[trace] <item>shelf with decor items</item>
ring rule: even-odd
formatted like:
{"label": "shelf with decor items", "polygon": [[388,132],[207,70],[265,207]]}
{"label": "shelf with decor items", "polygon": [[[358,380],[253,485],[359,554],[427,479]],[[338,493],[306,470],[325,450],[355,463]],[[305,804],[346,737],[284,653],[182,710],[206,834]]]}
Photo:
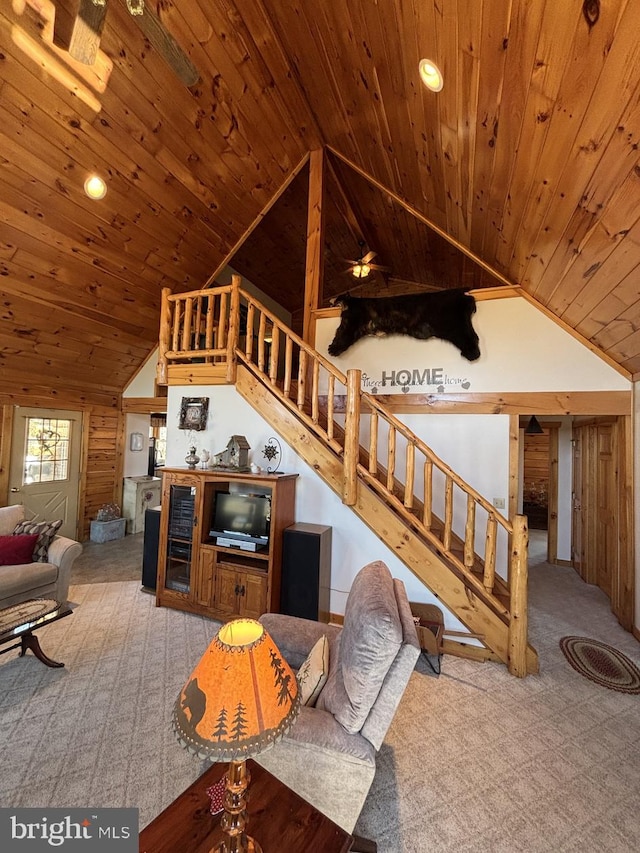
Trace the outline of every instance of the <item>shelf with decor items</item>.
{"label": "shelf with decor items", "polygon": [[156,595],[156,605],[185,610],[225,621],[242,616],[256,618],[266,612],[277,612],[280,606],[283,530],[295,522],[295,483],[298,475],[237,473],[226,470],[192,470],[184,468],[163,468],[162,502]]}

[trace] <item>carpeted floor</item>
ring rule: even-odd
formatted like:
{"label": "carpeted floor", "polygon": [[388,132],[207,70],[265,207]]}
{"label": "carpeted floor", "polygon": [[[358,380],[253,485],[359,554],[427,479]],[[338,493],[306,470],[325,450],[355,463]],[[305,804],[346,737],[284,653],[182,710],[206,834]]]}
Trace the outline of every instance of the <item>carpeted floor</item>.
{"label": "carpeted floor", "polygon": [[[640,848],[640,699],[600,687],[573,671],[557,644],[562,635],[575,634],[608,642],[640,664],[640,645],[616,624],[603,593],[582,583],[573,570],[546,565],[532,542],[530,598],[531,637],[541,656],[541,675],[520,680],[510,676],[501,664],[479,664],[445,656],[440,678],[430,677],[428,665],[420,660],[378,758],[376,777],[356,829],[361,835],[376,839],[380,853],[473,853],[556,853],[623,853]],[[113,580],[105,543],[80,570],[93,572],[93,582],[78,583],[75,570],[71,599],[79,604],[75,614],[38,632],[46,654],[66,662],[65,670],[48,669],[30,655],[21,660],[14,651],[0,658],[0,806],[138,806],[141,828],[200,774],[200,764],[178,746],[169,722],[176,694],[217,628],[216,622],[155,606],[154,597],[140,592],[139,561],[132,581],[98,582],[100,574]]]}

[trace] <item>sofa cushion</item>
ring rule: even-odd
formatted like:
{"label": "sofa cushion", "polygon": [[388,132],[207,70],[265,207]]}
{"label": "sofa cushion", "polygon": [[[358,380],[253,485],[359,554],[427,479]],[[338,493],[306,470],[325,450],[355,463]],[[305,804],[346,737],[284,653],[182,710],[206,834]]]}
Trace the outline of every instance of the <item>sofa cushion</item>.
{"label": "sofa cushion", "polygon": [[355,578],[346,603],[343,629],[339,638],[337,664],[331,666],[330,674],[315,707],[331,712],[348,733],[359,732],[375,702],[386,675],[400,648],[403,639],[402,626],[398,611],[392,576],[387,566],[379,560],[364,567]]}
{"label": "sofa cushion", "polygon": [[8,565],[1,568],[0,573],[3,600],[10,600],[15,596],[24,596],[24,599],[42,597],[44,589],[53,587],[58,579],[58,567],[49,563],[32,562],[21,565]]}
{"label": "sofa cushion", "polygon": [[296,674],[299,687],[301,705],[314,706],[328,676],[329,666],[329,645],[326,635],[323,635],[315,644]]}
{"label": "sofa cushion", "polygon": [[24,535],[4,535],[0,536],[0,566],[13,565],[22,565],[33,562],[33,551],[39,534]]}
{"label": "sofa cushion", "polygon": [[8,535],[12,534],[17,524],[24,519],[24,506],[20,504],[0,508],[0,535]]}
{"label": "sofa cushion", "polygon": [[33,562],[48,562],[48,552],[49,546],[57,532],[63,524],[63,520],[58,520],[53,522],[43,521],[38,522],[25,520],[18,523],[13,531],[15,535],[22,534],[37,534],[37,539],[33,554]]}

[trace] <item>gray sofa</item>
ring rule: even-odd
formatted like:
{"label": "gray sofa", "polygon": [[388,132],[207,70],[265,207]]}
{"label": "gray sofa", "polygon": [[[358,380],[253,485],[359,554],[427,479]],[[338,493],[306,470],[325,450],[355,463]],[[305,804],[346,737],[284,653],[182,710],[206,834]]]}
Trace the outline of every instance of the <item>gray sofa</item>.
{"label": "gray sofa", "polygon": [[258,755],[255,760],[348,832],[352,832],[374,778],[376,757],[420,653],[418,637],[403,583],[393,578],[384,562],[378,561],[363,567],[355,578],[347,600],[343,628],[280,614],[265,614],[260,619],[292,668],[299,668],[318,639],[326,635],[329,642],[329,675],[314,707],[302,707],[298,719],[288,734],[272,748]]}
{"label": "gray sofa", "polygon": [[[49,546],[47,562],[35,562],[18,565],[0,565],[0,609],[33,598],[52,598],[62,603],[67,602],[71,570],[72,564],[82,551],[82,545],[78,542],[63,536],[56,535]],[[0,507],[0,536],[11,535],[18,523],[25,519],[24,505]]]}

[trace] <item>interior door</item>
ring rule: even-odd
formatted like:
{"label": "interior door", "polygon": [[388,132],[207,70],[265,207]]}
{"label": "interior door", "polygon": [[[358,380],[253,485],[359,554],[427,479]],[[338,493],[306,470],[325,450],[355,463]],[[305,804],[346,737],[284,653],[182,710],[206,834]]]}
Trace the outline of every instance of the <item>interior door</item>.
{"label": "interior door", "polygon": [[617,439],[617,423],[608,421],[574,426],[573,435],[573,540],[572,545],[574,566],[586,582],[596,584],[613,600],[613,585],[620,568],[619,528],[620,504]]}
{"label": "interior door", "polygon": [[573,566],[580,576],[584,578],[583,567],[582,506],[582,429],[574,427],[572,435],[572,449],[573,453],[572,466],[572,556]]}
{"label": "interior door", "polygon": [[82,417],[80,412],[17,407],[14,414],[11,450],[11,460],[9,480],[9,505],[24,504],[26,517],[35,520],[64,520],[59,533],[77,539],[77,520],[80,474],[81,429]]}
{"label": "interior door", "polygon": [[596,583],[611,599],[613,576],[617,568],[618,561],[617,496],[617,485],[615,431],[613,424],[604,424],[597,427],[597,460],[598,472],[596,484],[596,498],[597,512],[596,516],[595,561]]}

